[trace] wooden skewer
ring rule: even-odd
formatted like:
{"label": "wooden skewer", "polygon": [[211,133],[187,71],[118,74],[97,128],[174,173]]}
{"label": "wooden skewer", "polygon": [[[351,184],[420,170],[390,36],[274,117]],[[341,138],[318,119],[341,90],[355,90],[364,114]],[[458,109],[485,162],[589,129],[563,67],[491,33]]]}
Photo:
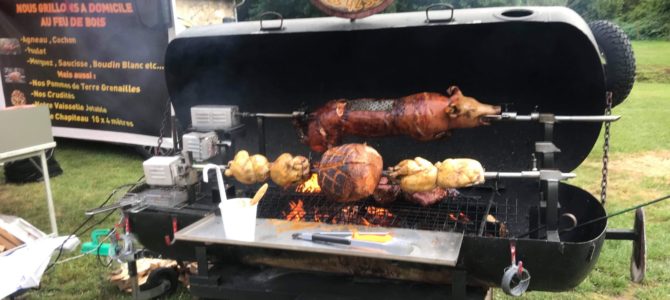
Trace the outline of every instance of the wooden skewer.
{"label": "wooden skewer", "polygon": [[251,201],[251,204],[252,206],[257,204],[262,198],[266,192],[268,188],[268,184],[266,183],[264,183],[259,189],[253,197]]}

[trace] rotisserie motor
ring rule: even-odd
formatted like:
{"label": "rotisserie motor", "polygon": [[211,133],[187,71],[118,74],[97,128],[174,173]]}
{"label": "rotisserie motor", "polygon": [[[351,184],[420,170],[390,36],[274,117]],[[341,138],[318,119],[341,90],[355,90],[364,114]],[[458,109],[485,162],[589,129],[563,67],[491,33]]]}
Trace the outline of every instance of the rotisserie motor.
{"label": "rotisserie motor", "polygon": [[428,141],[438,139],[445,136],[449,130],[456,128],[469,128],[488,124],[482,117],[487,114],[500,114],[500,107],[484,104],[471,97],[464,96],[456,85],[448,88],[448,96],[437,93],[420,93],[397,99],[368,99],[348,100],[344,99],[332,100],[316,111],[310,114],[306,123],[298,124],[302,131],[302,142],[308,145],[314,151],[321,152],[340,144],[344,135],[352,135],[362,137],[376,137],[400,135],[406,135],[421,141]]}
{"label": "rotisserie motor", "polygon": [[383,165],[382,156],[374,149],[364,144],[345,144],[345,145],[334,147],[324,153],[321,159],[318,171],[319,184],[323,192],[332,199],[339,202],[345,202],[356,201],[372,195],[381,178]]}

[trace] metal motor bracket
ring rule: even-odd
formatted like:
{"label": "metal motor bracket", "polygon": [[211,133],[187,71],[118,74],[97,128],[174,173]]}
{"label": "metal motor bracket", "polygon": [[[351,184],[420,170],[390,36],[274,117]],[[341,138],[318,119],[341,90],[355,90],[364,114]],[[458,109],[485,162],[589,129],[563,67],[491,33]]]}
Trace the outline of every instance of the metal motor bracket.
{"label": "metal motor bracket", "polygon": [[632,241],[632,246],[633,250],[631,255],[630,276],[632,282],[639,283],[643,281],[646,273],[646,262],[647,254],[646,237],[645,214],[643,208],[638,208],[635,213],[633,230],[621,229],[607,229],[605,238],[609,240],[627,240]]}

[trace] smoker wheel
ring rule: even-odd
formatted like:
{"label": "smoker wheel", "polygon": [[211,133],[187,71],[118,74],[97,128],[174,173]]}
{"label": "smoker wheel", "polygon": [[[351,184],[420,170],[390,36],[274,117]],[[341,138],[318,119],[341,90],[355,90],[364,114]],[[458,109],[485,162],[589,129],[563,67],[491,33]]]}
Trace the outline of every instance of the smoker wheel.
{"label": "smoker wheel", "polygon": [[178,286],[178,276],[177,271],[173,268],[159,268],[150,272],[146,283],[140,287],[140,290],[143,291],[151,289],[159,286],[164,282],[169,282],[169,288],[161,295],[158,297],[169,295],[175,292]]}
{"label": "smoker wheel", "polygon": [[627,98],[633,86],[635,79],[636,64],[631,44],[627,35],[616,24],[603,20],[589,22],[589,26],[597,42],[599,49],[606,59],[605,71],[606,79],[606,88],[613,93],[612,101],[613,106],[620,104]]}
{"label": "smoker wheel", "polygon": [[633,249],[631,257],[630,273],[632,282],[638,283],[642,282],[644,279],[646,271],[646,243],[645,216],[643,208],[638,208],[635,215],[634,230],[637,237],[633,242]]}

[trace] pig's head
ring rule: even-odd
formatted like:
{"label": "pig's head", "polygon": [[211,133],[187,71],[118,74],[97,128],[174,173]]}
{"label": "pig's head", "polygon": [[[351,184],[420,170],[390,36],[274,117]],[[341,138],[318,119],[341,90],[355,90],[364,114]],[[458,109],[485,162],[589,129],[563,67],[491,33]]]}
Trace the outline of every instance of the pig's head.
{"label": "pig's head", "polygon": [[483,117],[486,115],[491,115],[500,114],[501,110],[500,106],[495,106],[481,103],[475,99],[471,97],[464,96],[458,87],[452,85],[447,91],[450,102],[448,106],[445,110],[450,120],[449,124],[451,128],[469,128],[483,125],[487,125],[490,123]]}

